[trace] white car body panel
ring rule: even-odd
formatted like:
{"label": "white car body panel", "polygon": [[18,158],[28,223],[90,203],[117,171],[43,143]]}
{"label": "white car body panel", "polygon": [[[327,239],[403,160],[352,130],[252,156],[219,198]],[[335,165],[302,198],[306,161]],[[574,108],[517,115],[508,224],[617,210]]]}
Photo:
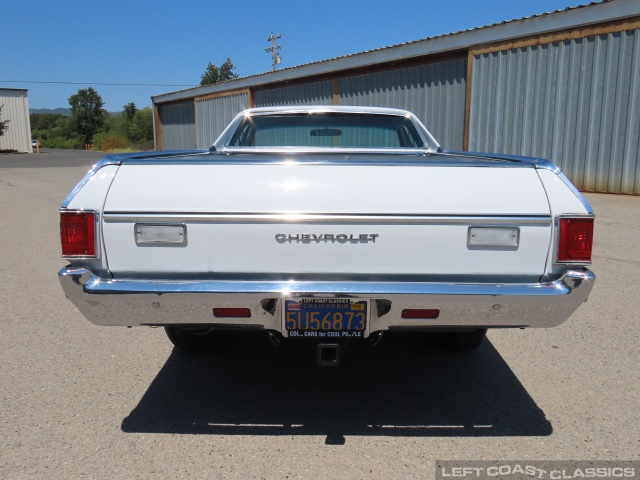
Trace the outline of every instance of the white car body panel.
{"label": "white car body panel", "polygon": [[265,213],[340,213],[477,215],[549,215],[549,207],[544,190],[534,168],[431,167],[399,166],[299,165],[240,165],[123,165],[112,185],[105,206],[106,212],[145,212],[168,213],[174,212]]}
{"label": "white car body panel", "polygon": [[[101,215],[104,209],[104,204],[111,184],[119,168],[117,165],[108,165],[96,171],[91,170],[87,175],[86,182],[77,192],[71,194],[67,208],[71,210],[83,210],[94,211],[99,217],[96,227],[96,234],[100,240],[102,237],[102,226]],[[96,259],[84,259],[82,263],[97,273],[104,275],[109,275],[106,259],[105,244],[103,241],[98,241],[98,254]]]}
{"label": "white car body panel", "polygon": [[[562,215],[591,215],[593,212],[590,206],[582,196],[578,197],[574,191],[568,187],[568,181],[562,173],[541,169],[538,173],[546,192],[548,198],[552,216],[555,219]],[[557,229],[554,228],[554,234],[548,256],[547,261],[546,274],[551,275],[558,274],[563,271],[563,266],[554,263],[556,251],[554,247],[557,243]]]}
{"label": "white car body panel", "polygon": [[[187,223],[188,246],[184,247],[165,248],[160,252],[157,247],[138,247],[134,240],[134,223],[105,223],[104,234],[110,269],[117,278],[119,274],[167,272],[200,273],[317,274],[345,274],[496,275],[527,275],[534,280],[543,274],[550,238],[550,225],[522,226],[520,235],[522,240],[517,250],[512,249],[472,250],[467,247],[468,222],[463,221],[456,225],[428,224],[361,224],[356,227],[329,223],[320,225],[289,223],[282,224],[254,223],[230,225],[226,223]],[[293,242],[279,243],[274,239],[277,234],[302,234],[319,235],[331,232],[359,235],[375,233],[380,236],[374,242],[361,243]]]}
{"label": "white car body panel", "polygon": [[89,178],[84,186],[73,197],[68,205],[67,209],[92,210],[102,213],[109,189],[120,167],[115,165],[109,165],[102,168]]}
{"label": "white car body panel", "polygon": [[[534,168],[423,167],[308,165],[123,165],[113,183],[105,205],[106,221],[103,227],[110,269],[114,274],[138,272],[263,273],[320,273],[458,275],[528,275],[535,279],[543,273],[551,235],[551,223],[521,227],[521,244],[517,250],[501,249],[470,250],[467,245],[468,226],[504,223],[503,216],[549,216],[549,208],[544,190]],[[336,214],[374,215],[370,222],[353,225],[327,222],[319,225],[293,220],[277,224],[260,220],[223,222],[203,216],[194,224],[185,213],[255,214],[259,213]],[[160,256],[157,248],[140,248],[134,241],[135,221],[154,223],[145,213],[159,214],[166,222],[187,224],[188,245],[183,248],[165,248]],[[375,242],[358,243],[296,242],[277,243],[276,234],[294,235],[299,234],[379,234]],[[417,225],[383,217],[398,214],[428,216]],[[111,222],[107,216],[113,212],[130,213],[130,221]],[[440,216],[450,217],[443,225]]]}
{"label": "white car body panel", "polygon": [[538,170],[538,174],[542,182],[549,200],[549,205],[553,216],[568,214],[579,214],[583,215],[592,213],[589,206],[584,204],[584,199],[579,199],[567,186],[567,185],[557,173],[549,170]]}

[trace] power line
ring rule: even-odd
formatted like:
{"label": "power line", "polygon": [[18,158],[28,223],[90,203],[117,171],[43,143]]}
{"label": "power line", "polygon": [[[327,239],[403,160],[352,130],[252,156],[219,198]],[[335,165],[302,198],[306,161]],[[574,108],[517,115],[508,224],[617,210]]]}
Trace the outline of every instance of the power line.
{"label": "power line", "polygon": [[115,86],[134,86],[167,87],[195,87],[198,85],[192,84],[166,84],[144,83],[117,83],[95,82],[79,82],[57,81],[44,81],[22,80],[0,80],[0,83],[21,83],[44,84],[52,84],[75,85],[92,85]]}

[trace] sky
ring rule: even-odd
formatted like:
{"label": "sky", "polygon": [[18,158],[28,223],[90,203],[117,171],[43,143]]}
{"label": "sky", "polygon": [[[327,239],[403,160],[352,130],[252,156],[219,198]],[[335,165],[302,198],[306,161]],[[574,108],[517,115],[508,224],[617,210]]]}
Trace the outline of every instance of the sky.
{"label": "sky", "polygon": [[[423,1],[355,0],[277,1],[113,0],[102,2],[66,0],[7,0],[1,8],[0,87],[28,89],[29,108],[68,108],[68,97],[82,88],[93,87],[101,96],[108,111],[117,112],[131,101],[139,108],[152,105],[151,96],[197,86],[209,62],[219,66],[229,57],[241,77],[271,71],[271,56],[264,49],[270,45],[267,39],[271,33],[280,34],[282,64],[279,68],[284,68],[472,28],[579,5],[586,2],[565,0],[471,0]],[[121,84],[150,84],[154,86],[125,85]],[[66,82],[74,84],[46,83]]]}

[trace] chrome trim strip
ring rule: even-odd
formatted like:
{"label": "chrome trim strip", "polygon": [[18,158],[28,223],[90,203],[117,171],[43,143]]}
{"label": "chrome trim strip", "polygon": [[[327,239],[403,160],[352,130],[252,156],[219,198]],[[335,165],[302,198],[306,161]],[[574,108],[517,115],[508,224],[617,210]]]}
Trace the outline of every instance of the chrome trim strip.
{"label": "chrome trim strip", "polygon": [[[146,165],[150,164],[203,165],[261,165],[265,164],[284,165],[336,165],[411,166],[483,167],[488,166],[499,168],[540,168],[541,162],[547,163],[555,168],[549,168],[557,173],[559,170],[552,163],[526,157],[499,156],[468,152],[440,152],[423,149],[387,149],[325,148],[273,147],[255,148],[243,147],[221,148],[214,152],[206,150],[165,152],[152,152],[105,157],[93,168],[98,169],[106,165]],[[92,169],[84,183],[96,172]]]}
{"label": "chrome trim strip", "polygon": [[[333,113],[372,115],[379,115],[403,117],[410,119],[415,126],[427,150],[431,152],[439,151],[440,145],[417,117],[413,113],[406,110],[390,108],[331,105],[311,105],[313,106],[281,107],[261,107],[248,109],[238,114],[214,144],[218,150],[222,150],[227,146],[233,135],[232,134],[244,118],[251,116],[266,116],[289,115]],[[233,125],[233,129],[229,128]]]}
{"label": "chrome trim strip", "polygon": [[61,205],[61,209],[66,209],[70,204],[79,191],[86,185],[99,169],[95,166],[93,166],[78,183],[67,196],[63,201]]}
{"label": "chrome trim strip", "polygon": [[510,155],[493,153],[479,152],[455,151],[445,151],[441,153],[446,156],[459,157],[464,157],[478,159],[482,159],[515,163],[526,164],[537,169],[544,169],[552,171],[557,174],[561,172],[559,168],[552,162],[548,160],[540,158],[515,155]]}
{"label": "chrome trim strip", "polygon": [[[289,166],[302,165],[360,166],[360,165],[386,167],[407,166],[434,167],[485,167],[490,166],[494,168],[531,168],[531,163],[515,162],[505,162],[488,159],[455,159],[439,158],[439,155],[423,152],[419,155],[413,152],[399,152],[393,155],[397,158],[380,158],[391,152],[371,151],[368,158],[360,152],[323,152],[324,156],[320,158],[319,152],[286,152],[282,151],[277,154],[272,152],[241,152],[237,151],[232,153],[226,152],[207,153],[200,155],[170,156],[163,158],[135,158],[124,160],[121,164],[130,165],[241,165],[249,166],[258,165],[285,165]],[[349,154],[357,154],[362,158],[350,158]],[[197,156],[202,158],[193,158]]]}
{"label": "chrome trim strip", "polygon": [[[546,283],[498,284],[342,281],[270,281],[206,280],[202,281],[140,280],[103,280],[85,268],[67,267],[59,270],[60,283],[66,295],[90,322],[100,325],[190,325],[220,323],[222,319],[214,319],[211,312],[212,306],[248,308],[252,311],[251,324],[260,324],[266,329],[282,331],[281,309],[277,308],[270,314],[265,314],[264,300],[275,300],[279,302],[286,298],[308,297],[370,299],[371,303],[371,331],[382,331],[397,327],[471,327],[479,325],[498,328],[511,327],[551,327],[561,324],[586,300],[596,278],[589,270],[571,270],[555,281]],[[405,308],[415,308],[429,304],[442,311],[439,319],[421,322],[401,319],[400,312]],[[391,310],[387,313],[378,314],[374,304],[377,299],[391,303]],[[237,323],[238,319],[231,319],[222,323]]]}
{"label": "chrome trim strip", "polygon": [[61,205],[61,209],[66,209],[77,194],[91,179],[101,168],[111,165],[121,165],[122,159],[117,155],[108,155],[99,160],[85,175],[66,197]]}
{"label": "chrome trim strip", "polygon": [[119,155],[118,164],[135,165],[155,164],[164,165],[266,165],[326,165],[347,166],[360,165],[381,166],[484,167],[489,166],[497,168],[537,168],[535,159],[527,157],[498,156],[465,152],[438,152],[425,149],[383,149],[325,148],[275,147],[239,147],[228,148],[220,147],[217,151],[161,152],[138,154]]}
{"label": "chrome trim strip", "polygon": [[178,213],[168,214],[164,213],[134,212],[104,212],[103,217],[105,223],[140,222],[206,223],[321,223],[370,224],[453,224],[490,226],[551,226],[552,219],[550,215],[514,216],[486,215],[479,216],[469,215],[452,216],[444,215],[390,215],[303,213]]}
{"label": "chrome trim strip", "polygon": [[435,155],[454,158],[465,158],[484,161],[489,161],[493,163],[498,162],[521,164],[523,163],[529,166],[533,165],[532,158],[507,155],[502,155],[480,152],[457,151],[443,150]]}
{"label": "chrome trim strip", "polygon": [[283,154],[287,155],[298,154],[324,154],[328,155],[337,154],[396,154],[427,155],[434,152],[430,149],[422,148],[367,148],[355,147],[351,148],[347,147],[306,147],[278,146],[276,147],[224,147],[220,153],[227,154],[262,154],[266,153],[273,154]]}
{"label": "chrome trim strip", "polygon": [[550,161],[545,159],[535,158],[532,163],[534,164],[537,169],[542,169],[549,170],[557,174],[561,174],[561,170],[554,163]]}
{"label": "chrome trim strip", "polygon": [[413,115],[408,110],[384,107],[371,107],[338,105],[309,105],[307,106],[279,106],[257,107],[250,108],[245,110],[238,115],[242,117],[247,116],[278,115],[295,114],[311,114],[334,113],[369,114],[376,115],[397,116],[404,117]]}
{"label": "chrome trim strip", "polygon": [[589,203],[585,198],[579,191],[564,174],[564,173],[559,170],[556,173],[563,182],[572,192],[577,198],[581,202],[588,214],[593,215],[594,213],[593,209]]}
{"label": "chrome trim strip", "polygon": [[595,280],[595,275],[589,270],[566,271],[558,280],[547,283],[519,284],[476,284],[411,282],[305,281],[266,281],[249,281],[231,280],[227,281],[205,280],[182,281],[160,280],[103,280],[85,268],[66,266],[57,273],[61,277],[73,277],[82,284],[84,293],[93,295],[112,294],[153,293],[157,294],[174,293],[210,293],[282,295],[311,296],[318,295],[339,297],[345,295],[373,296],[396,295],[423,295],[490,296],[494,297],[509,296],[543,296],[568,294],[582,282]]}

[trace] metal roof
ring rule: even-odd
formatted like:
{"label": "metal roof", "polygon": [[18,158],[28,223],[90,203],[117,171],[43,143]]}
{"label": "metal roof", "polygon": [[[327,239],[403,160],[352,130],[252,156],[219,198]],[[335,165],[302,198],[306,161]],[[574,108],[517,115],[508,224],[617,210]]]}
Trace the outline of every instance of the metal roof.
{"label": "metal roof", "polygon": [[467,49],[474,46],[556,31],[619,20],[640,15],[640,0],[603,0],[551,12],[543,13],[443,35],[435,36],[404,43],[290,67],[277,71],[257,74],[203,87],[195,87],[150,97],[155,104],[191,98],[197,96],[229,91],[332,73],[338,71],[353,69],[451,51]]}
{"label": "metal roof", "polygon": [[13,91],[26,92],[29,90],[27,89],[16,88],[0,87],[0,91],[4,90],[7,91]]}

